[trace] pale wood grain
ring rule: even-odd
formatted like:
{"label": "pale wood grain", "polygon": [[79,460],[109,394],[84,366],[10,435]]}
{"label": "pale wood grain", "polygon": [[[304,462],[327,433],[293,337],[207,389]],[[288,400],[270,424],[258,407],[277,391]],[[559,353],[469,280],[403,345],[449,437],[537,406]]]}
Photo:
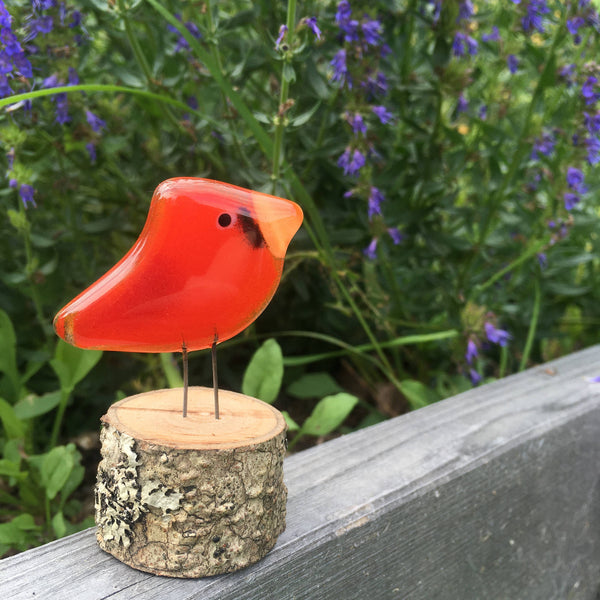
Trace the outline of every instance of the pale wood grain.
{"label": "pale wood grain", "polygon": [[135,439],[176,448],[193,449],[226,449],[259,444],[276,436],[286,428],[282,414],[271,406],[255,398],[226,390],[219,390],[220,419],[214,417],[213,388],[189,387],[188,413],[185,419],[182,414],[182,389],[169,389],[157,390],[129,397],[111,406],[102,420]]}
{"label": "pale wood grain", "polygon": [[600,581],[600,384],[589,384],[585,377],[600,374],[600,347],[595,347],[520,374],[292,456],[284,463],[289,492],[287,526],[271,553],[255,565],[237,573],[201,580],[174,580],[136,572],[98,550],[90,530],[0,562],[0,591],[5,598],[186,600],[305,599],[417,599],[596,600]]}

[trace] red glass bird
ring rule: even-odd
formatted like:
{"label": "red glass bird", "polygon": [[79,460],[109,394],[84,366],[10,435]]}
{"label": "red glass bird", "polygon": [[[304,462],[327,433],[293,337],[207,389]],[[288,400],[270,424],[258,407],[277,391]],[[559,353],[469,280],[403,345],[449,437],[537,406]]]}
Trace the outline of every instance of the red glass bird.
{"label": "red glass bird", "polygon": [[234,336],[255,320],[268,304],[280,281],[287,246],[302,223],[302,210],[294,202],[220,182],[198,178],[175,178],[163,182],[155,189],[144,230],[128,253],[103,276],[59,311],[54,320],[55,331],[65,341],[82,348],[140,352],[164,352],[197,350],[211,347]]}

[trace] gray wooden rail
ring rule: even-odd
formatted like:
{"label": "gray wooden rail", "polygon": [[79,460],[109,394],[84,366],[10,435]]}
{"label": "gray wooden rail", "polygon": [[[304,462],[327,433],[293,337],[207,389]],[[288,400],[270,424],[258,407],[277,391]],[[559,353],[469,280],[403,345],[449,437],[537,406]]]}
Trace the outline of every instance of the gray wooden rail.
{"label": "gray wooden rail", "polygon": [[589,383],[585,378],[600,374],[600,345],[446,400],[435,405],[352,434],[290,457],[285,464],[289,492],[287,529],[269,555],[256,565],[234,574],[199,580],[179,580],[149,575],[127,567],[97,548],[92,529],[0,561],[0,599],[142,599],[173,600],[402,599],[599,600],[600,583],[600,384]]}

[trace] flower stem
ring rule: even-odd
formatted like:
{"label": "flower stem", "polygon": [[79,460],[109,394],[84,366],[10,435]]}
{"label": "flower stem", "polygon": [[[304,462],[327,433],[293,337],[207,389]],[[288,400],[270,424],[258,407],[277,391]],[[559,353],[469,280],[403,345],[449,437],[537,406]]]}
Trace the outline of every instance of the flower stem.
{"label": "flower stem", "polygon": [[526,367],[528,362],[536,331],[539,317],[541,301],[541,297],[540,284],[538,280],[535,281],[533,311],[526,342],[523,352],[519,367],[519,371],[523,371]]}
{"label": "flower stem", "polygon": [[287,29],[287,44],[289,49],[285,54],[282,66],[280,96],[278,110],[275,119],[276,124],[272,159],[272,194],[276,193],[280,172],[281,161],[283,149],[283,137],[286,124],[286,120],[285,113],[289,95],[289,87],[290,81],[286,74],[286,67],[291,63],[293,55],[293,39],[296,20],[296,0],[288,0],[286,25]]}

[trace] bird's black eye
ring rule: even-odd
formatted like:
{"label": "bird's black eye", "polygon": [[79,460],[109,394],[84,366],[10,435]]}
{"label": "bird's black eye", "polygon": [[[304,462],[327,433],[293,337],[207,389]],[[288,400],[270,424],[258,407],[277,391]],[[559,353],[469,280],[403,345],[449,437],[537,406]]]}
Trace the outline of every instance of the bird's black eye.
{"label": "bird's black eye", "polygon": [[222,213],[218,218],[218,225],[224,228],[228,227],[232,222],[232,218],[230,214],[226,213]]}

